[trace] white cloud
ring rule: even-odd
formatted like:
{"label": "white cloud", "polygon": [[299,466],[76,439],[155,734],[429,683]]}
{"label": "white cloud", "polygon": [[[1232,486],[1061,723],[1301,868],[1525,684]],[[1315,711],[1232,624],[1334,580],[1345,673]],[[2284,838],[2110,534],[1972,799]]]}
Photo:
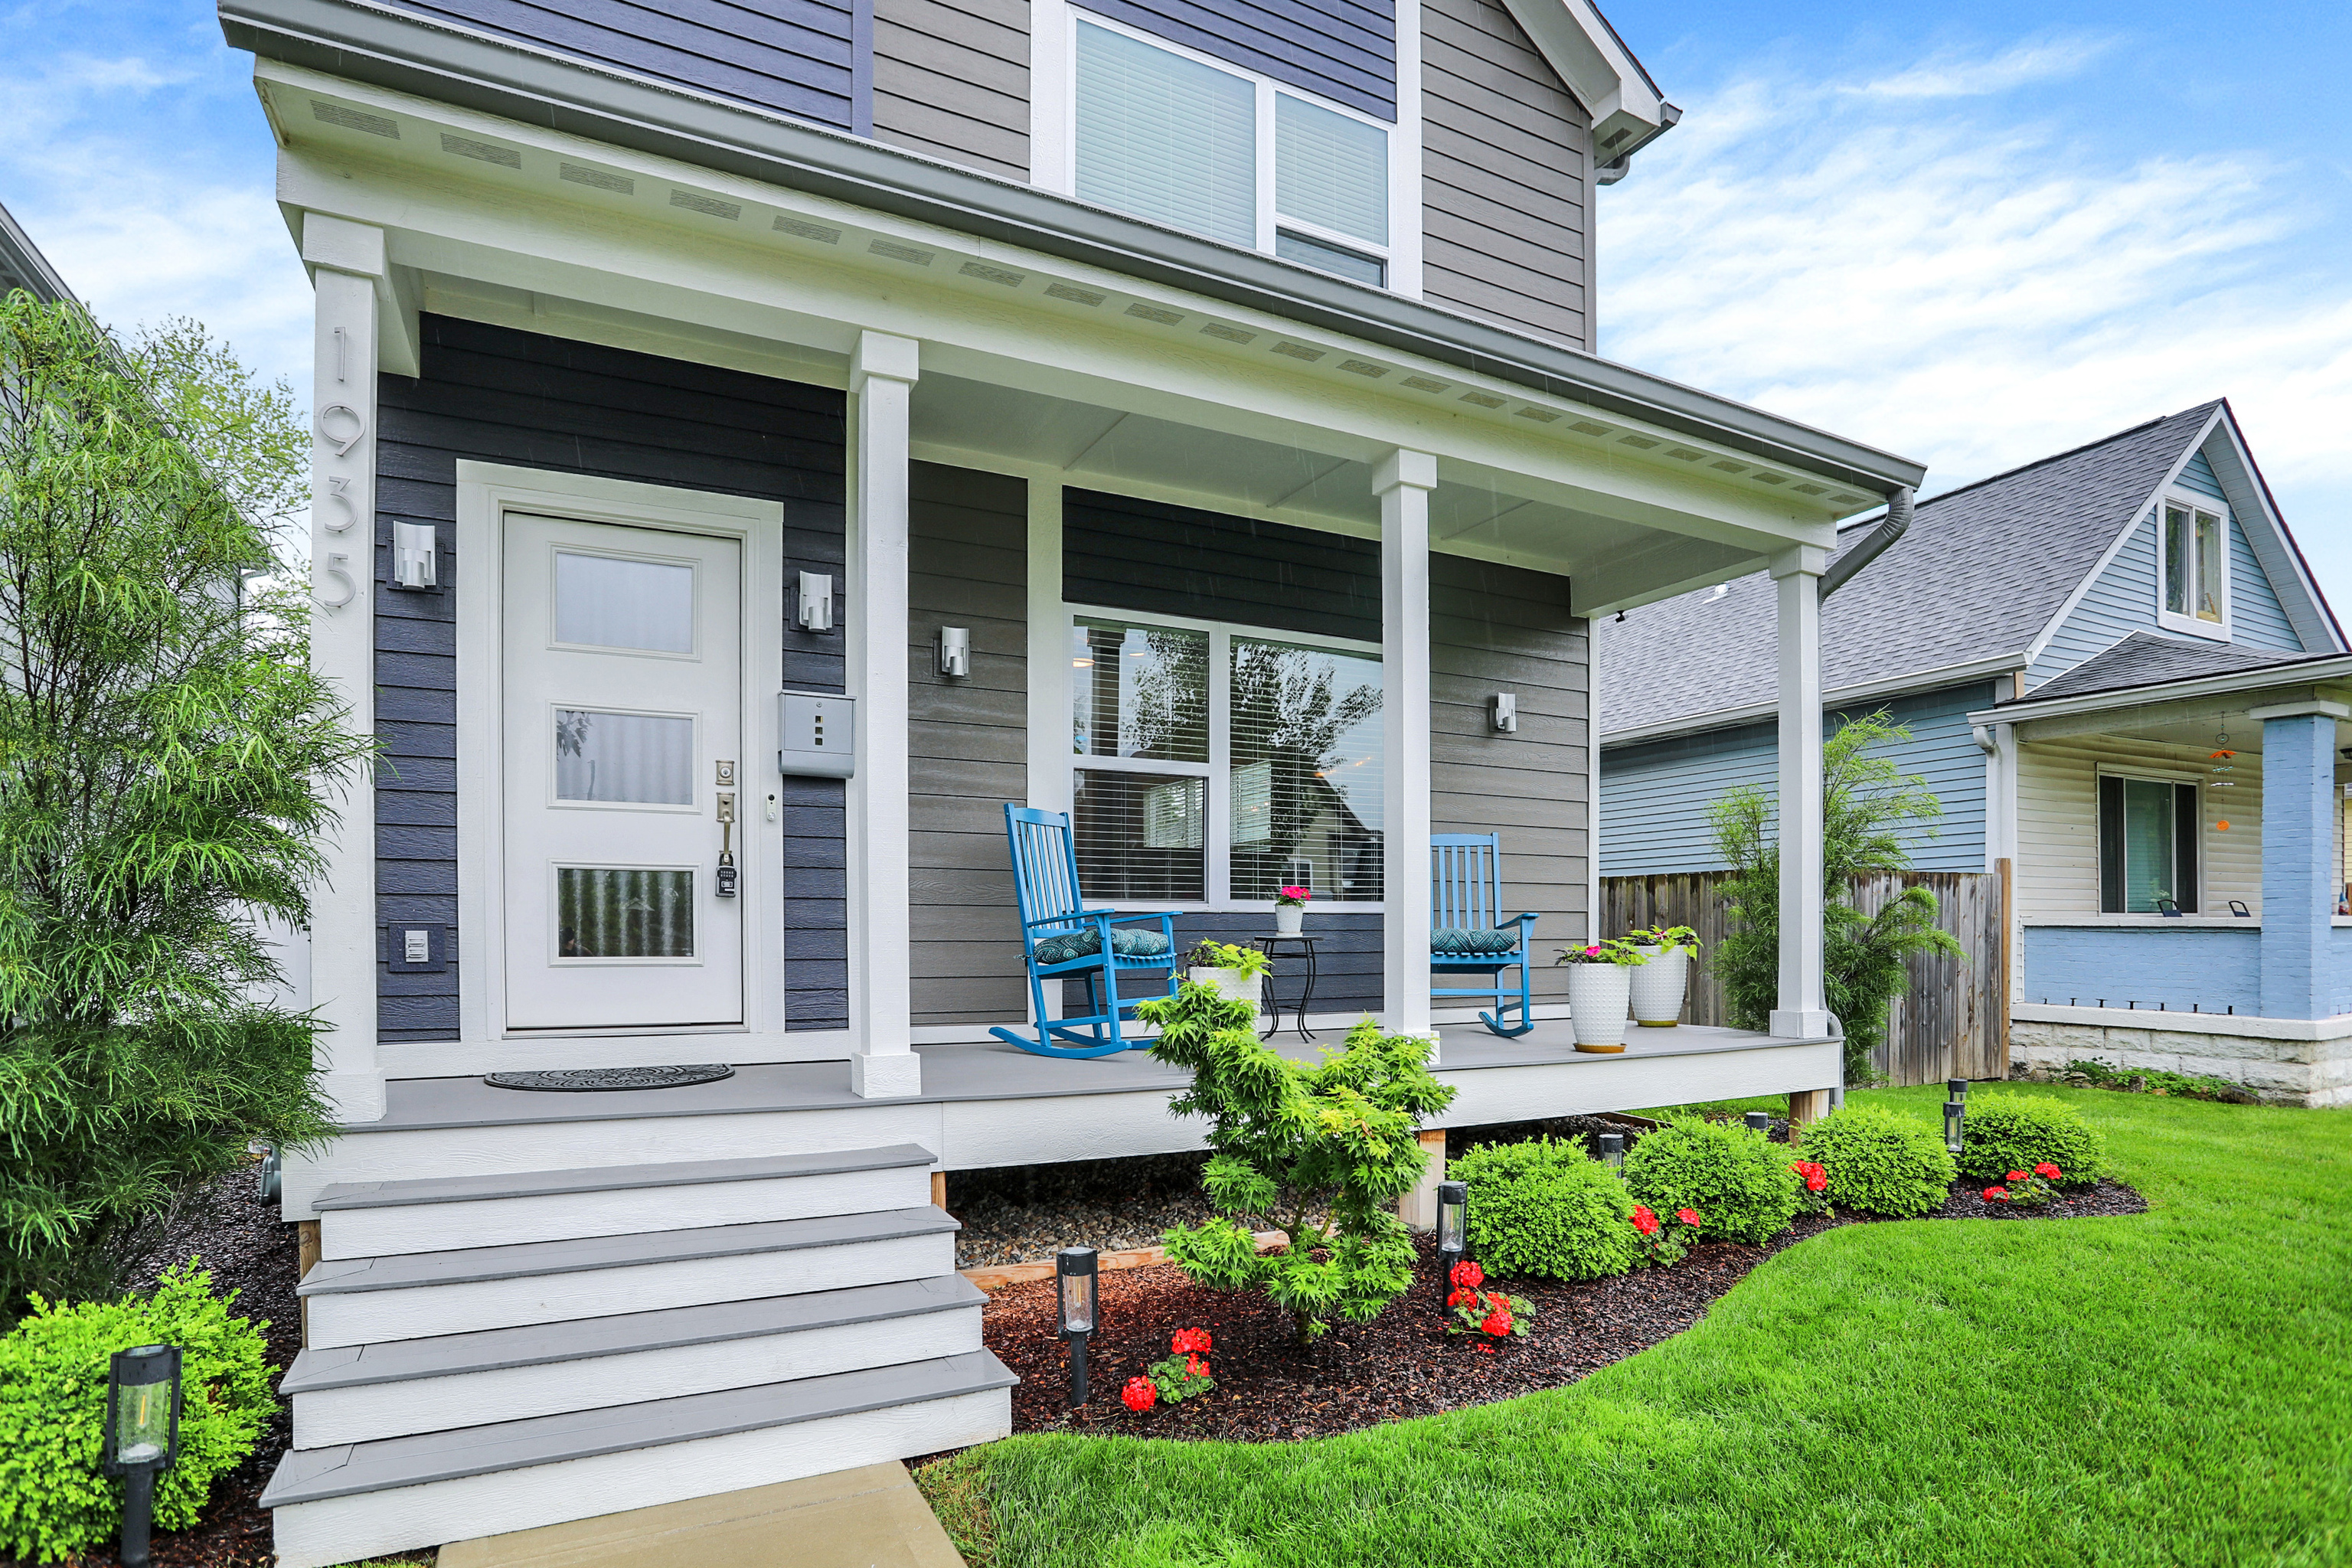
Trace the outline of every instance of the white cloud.
{"label": "white cloud", "polygon": [[2084,35],[2071,35],[2025,42],[1990,58],[1946,53],[1905,69],[1843,90],[1885,99],[1934,99],[1985,96],[2075,76],[2112,47],[2113,39]]}
{"label": "white cloud", "polygon": [[2249,151],[2179,156],[2117,153],[1986,99],[1928,89],[1930,79],[1994,81],[2061,67],[2040,44],[1971,63],[1949,58],[1857,89],[1753,74],[1694,104],[1680,129],[1637,159],[1633,178],[1604,198],[1601,331],[1610,355],[1929,462],[1932,488],[1947,488],[2217,396],[2228,395],[2325,586],[2352,612],[2352,271],[2319,232],[2331,217],[2303,201],[2297,173]]}

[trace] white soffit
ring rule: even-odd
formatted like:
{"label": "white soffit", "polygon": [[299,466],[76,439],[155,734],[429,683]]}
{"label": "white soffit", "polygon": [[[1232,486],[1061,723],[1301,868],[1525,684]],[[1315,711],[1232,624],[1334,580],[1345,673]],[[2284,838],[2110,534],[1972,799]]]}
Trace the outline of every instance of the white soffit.
{"label": "white soffit", "polygon": [[1586,0],[1503,0],[1504,5],[1592,118],[1592,159],[1596,167],[1625,156],[1666,129],[1679,117],[1597,9]]}

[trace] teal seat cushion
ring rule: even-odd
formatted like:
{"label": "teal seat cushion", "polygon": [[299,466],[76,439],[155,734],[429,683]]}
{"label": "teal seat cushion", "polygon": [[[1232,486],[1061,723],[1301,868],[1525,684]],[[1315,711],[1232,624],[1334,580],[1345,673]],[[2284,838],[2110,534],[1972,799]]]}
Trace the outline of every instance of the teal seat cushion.
{"label": "teal seat cushion", "polygon": [[[1097,953],[1100,950],[1100,931],[1090,927],[1083,931],[1064,933],[1039,941],[1034,950],[1038,964],[1051,966]],[[1171,942],[1165,932],[1154,930],[1115,928],[1111,933],[1112,950],[1117,956],[1135,958],[1163,956],[1171,952]]]}
{"label": "teal seat cushion", "polygon": [[1436,928],[1432,931],[1432,955],[1442,957],[1488,956],[1514,952],[1519,945],[1517,930],[1481,930],[1464,928]]}

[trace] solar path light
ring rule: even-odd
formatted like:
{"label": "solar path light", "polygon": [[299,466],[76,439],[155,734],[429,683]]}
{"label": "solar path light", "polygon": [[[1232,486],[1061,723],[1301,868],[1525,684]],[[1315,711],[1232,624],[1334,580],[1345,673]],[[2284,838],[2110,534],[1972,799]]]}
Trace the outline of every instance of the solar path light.
{"label": "solar path light", "polygon": [[144,1568],[148,1564],[154,1479],[176,1462],[181,1394],[182,1354],[178,1347],[157,1344],[116,1352],[111,1358],[101,1462],[105,1471],[126,1479],[120,1556],[123,1568]]}
{"label": "solar path light", "polygon": [[1060,1335],[1069,1342],[1068,1409],[1083,1406],[1087,1397],[1087,1345],[1097,1321],[1097,1251],[1092,1247],[1076,1247],[1060,1249],[1056,1258],[1057,1297]]}
{"label": "solar path light", "polygon": [[1623,1133],[1612,1131],[1600,1134],[1597,1141],[1600,1158],[1613,1170],[1622,1172],[1625,1152],[1625,1137]]}

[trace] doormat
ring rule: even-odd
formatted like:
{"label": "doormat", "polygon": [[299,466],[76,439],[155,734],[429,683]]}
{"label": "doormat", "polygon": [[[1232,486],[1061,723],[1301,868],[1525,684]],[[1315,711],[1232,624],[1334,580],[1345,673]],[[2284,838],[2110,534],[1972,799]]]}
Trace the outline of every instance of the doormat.
{"label": "doormat", "polygon": [[722,1080],[734,1075],[733,1067],[720,1064],[511,1071],[486,1074],[483,1080],[489,1086],[513,1089],[544,1091],[594,1091],[667,1089]]}

